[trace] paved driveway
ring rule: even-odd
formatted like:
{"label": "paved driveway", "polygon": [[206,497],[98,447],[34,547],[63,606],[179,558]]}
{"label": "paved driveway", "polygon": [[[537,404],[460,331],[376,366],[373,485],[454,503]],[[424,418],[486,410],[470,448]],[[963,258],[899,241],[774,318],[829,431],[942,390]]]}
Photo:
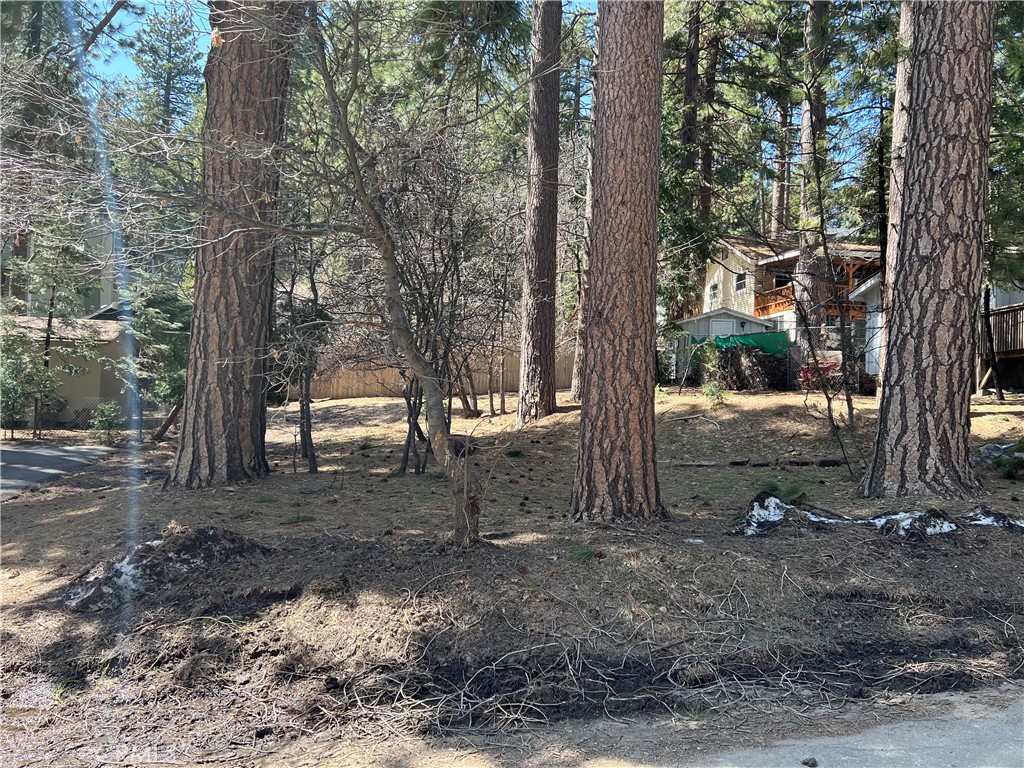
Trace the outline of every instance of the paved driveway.
{"label": "paved driveway", "polygon": [[46,447],[28,447],[0,448],[0,499],[5,499],[37,484],[58,478],[62,474],[90,465],[116,449],[99,446],[48,446]]}
{"label": "paved driveway", "polygon": [[1008,706],[994,706],[972,698],[971,694],[956,694],[951,712],[932,719],[878,726],[862,732],[846,736],[788,741],[765,749],[737,750],[685,764],[697,768],[798,768],[812,757],[821,768],[1019,768],[1024,765],[1024,699],[1019,692],[1015,701]]}

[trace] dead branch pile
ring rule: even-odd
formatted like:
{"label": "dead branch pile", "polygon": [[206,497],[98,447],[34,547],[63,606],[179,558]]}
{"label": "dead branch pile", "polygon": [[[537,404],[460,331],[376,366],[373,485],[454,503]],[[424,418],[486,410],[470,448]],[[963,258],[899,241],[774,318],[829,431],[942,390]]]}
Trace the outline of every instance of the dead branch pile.
{"label": "dead branch pile", "polygon": [[716,351],[713,371],[704,373],[705,381],[712,380],[726,389],[739,391],[746,390],[760,391],[769,390],[785,391],[792,388],[789,359],[784,356],[767,353],[757,348],[738,346]]}

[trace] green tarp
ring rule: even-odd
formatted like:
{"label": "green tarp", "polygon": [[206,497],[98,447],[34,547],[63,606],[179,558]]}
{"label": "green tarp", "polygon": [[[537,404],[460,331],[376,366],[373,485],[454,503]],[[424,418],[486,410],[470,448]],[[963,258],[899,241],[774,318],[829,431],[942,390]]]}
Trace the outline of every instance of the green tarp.
{"label": "green tarp", "polygon": [[[787,331],[750,334],[742,334],[726,336],[719,336],[712,339],[714,346],[719,349],[723,349],[740,346],[755,347],[767,353],[784,356],[788,354],[790,341]],[[692,343],[700,343],[708,339],[698,339],[694,338]]]}

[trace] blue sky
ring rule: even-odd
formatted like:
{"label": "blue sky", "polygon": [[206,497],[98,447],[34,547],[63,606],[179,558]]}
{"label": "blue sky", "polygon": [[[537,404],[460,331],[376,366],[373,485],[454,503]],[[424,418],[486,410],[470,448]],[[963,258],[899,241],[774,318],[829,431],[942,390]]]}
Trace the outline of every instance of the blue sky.
{"label": "blue sky", "polygon": [[[200,50],[205,54],[208,50],[210,35],[208,11],[206,4],[200,0],[173,0],[169,2],[159,2],[152,0],[134,0],[131,5],[142,10],[142,15],[137,15],[123,11],[114,20],[124,28],[119,38],[129,40],[145,26],[148,14],[171,8],[186,8],[190,11],[193,27],[199,36],[198,42]],[[134,78],[138,73],[128,51],[114,46],[107,37],[104,50],[105,57],[93,62],[92,68],[95,73],[104,79],[110,80]]]}

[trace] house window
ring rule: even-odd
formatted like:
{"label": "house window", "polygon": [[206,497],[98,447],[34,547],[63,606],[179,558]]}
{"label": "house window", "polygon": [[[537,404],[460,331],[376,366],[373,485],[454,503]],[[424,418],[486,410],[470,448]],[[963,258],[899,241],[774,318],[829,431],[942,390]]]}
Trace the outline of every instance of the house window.
{"label": "house window", "polygon": [[714,301],[718,300],[719,296],[719,283],[713,283],[709,285],[709,300]]}
{"label": "house window", "polygon": [[735,284],[734,289],[736,293],[742,291],[746,288],[747,280],[747,273],[741,273],[736,275],[735,276]]}

